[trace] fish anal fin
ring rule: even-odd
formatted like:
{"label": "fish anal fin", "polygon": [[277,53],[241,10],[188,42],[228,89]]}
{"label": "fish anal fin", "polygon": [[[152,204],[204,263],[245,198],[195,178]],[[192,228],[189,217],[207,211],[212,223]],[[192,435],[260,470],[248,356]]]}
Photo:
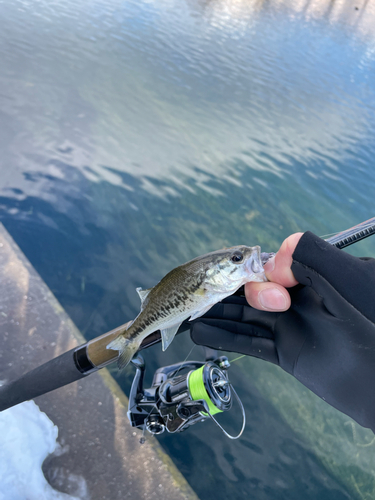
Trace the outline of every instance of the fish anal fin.
{"label": "fish anal fin", "polygon": [[119,354],[117,362],[119,370],[124,369],[129,363],[135,354],[138,350],[141,342],[136,340],[131,340],[127,339],[120,335],[106,346],[107,349],[115,350],[119,351]]}
{"label": "fish anal fin", "polygon": [[180,327],[181,323],[176,324],[178,325],[174,325],[168,328],[163,329],[159,330],[161,331],[162,343],[162,350],[165,351],[171,343],[173,340],[176,334],[179,327]]}
{"label": "fish anal fin", "polygon": [[193,314],[190,316],[189,321],[195,320],[196,319],[204,315],[213,305],[214,304],[210,304],[205,307],[204,308],[197,311]]}

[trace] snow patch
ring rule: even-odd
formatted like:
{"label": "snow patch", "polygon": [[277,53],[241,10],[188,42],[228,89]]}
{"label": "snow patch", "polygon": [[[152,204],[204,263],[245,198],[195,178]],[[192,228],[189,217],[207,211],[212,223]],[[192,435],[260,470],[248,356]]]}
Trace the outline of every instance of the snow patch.
{"label": "snow patch", "polygon": [[56,441],[58,434],[58,429],[45,413],[41,412],[36,404],[32,401],[28,401],[0,413],[0,500],[80,500],[76,497],[62,493],[52,488],[43,475],[42,468],[43,462],[48,455],[54,452],[58,445]]}

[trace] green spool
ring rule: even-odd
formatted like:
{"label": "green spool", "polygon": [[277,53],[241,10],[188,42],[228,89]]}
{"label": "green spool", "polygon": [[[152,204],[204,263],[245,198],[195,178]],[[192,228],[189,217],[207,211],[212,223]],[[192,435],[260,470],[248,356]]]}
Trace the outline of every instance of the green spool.
{"label": "green spool", "polygon": [[204,385],[203,378],[203,373],[204,365],[202,367],[194,371],[190,374],[188,382],[190,394],[194,401],[203,399],[208,404],[209,412],[212,416],[223,411],[214,405],[208,395]]}

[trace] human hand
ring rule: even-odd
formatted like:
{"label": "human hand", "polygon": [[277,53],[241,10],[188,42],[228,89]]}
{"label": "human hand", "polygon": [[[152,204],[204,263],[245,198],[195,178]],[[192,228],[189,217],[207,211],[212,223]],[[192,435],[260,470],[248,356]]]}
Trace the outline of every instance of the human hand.
{"label": "human hand", "polygon": [[269,261],[265,264],[264,268],[266,276],[269,281],[260,283],[256,282],[250,282],[245,285],[245,295],[248,302],[252,307],[262,310],[271,311],[285,311],[290,308],[291,303],[290,294],[286,288],[293,287],[298,283],[293,274],[291,269],[293,253],[303,233],[296,233],[285,239],[276,255]]}
{"label": "human hand", "polygon": [[[286,240],[277,254],[274,269],[267,269],[267,276],[275,281],[268,283],[247,285],[246,297],[260,309],[250,307],[245,298],[232,296],[217,304],[204,316],[193,323],[190,336],[195,343],[218,349],[241,353],[260,358],[278,365],[323,399],[364,426],[375,430],[375,392],[372,387],[375,376],[375,308],[374,303],[375,259],[364,260],[352,256],[308,232],[302,235],[293,235]],[[264,289],[273,287],[285,295],[286,303],[281,305],[286,311],[268,312],[260,302],[259,295]],[[286,286],[299,282],[287,290]]]}

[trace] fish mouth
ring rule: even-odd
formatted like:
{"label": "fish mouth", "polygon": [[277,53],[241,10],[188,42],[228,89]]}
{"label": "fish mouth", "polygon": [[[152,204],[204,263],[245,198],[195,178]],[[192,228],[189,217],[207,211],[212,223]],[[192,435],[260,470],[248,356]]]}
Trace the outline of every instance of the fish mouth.
{"label": "fish mouth", "polygon": [[264,272],[260,246],[255,246],[251,255],[246,265],[247,266],[247,270],[251,273],[252,277],[252,281],[267,281],[267,279]]}
{"label": "fish mouth", "polygon": [[265,252],[263,252],[259,255],[261,255],[261,259],[263,267],[271,258],[272,258],[277,254],[273,252],[269,253]]}

